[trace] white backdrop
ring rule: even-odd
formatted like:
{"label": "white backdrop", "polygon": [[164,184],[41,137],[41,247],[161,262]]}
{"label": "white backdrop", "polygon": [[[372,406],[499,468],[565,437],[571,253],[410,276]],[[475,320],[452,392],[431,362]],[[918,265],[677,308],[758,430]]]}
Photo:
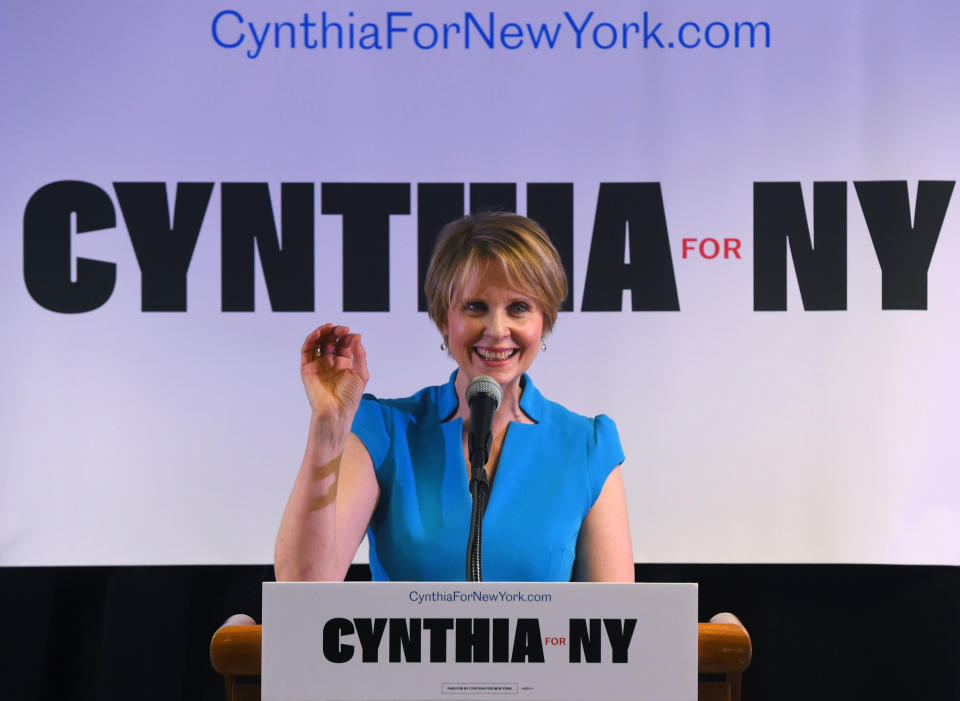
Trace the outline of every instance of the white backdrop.
{"label": "white backdrop", "polygon": [[[930,263],[925,310],[882,310],[880,268],[853,182],[906,180],[912,212],[919,180],[956,180],[960,163],[957,4],[952,2],[727,2],[570,2],[582,42],[556,3],[344,2],[248,2],[233,5],[180,1],[163,3],[9,2],[0,12],[0,246],[3,341],[0,347],[0,565],[268,563],[279,518],[300,461],[308,415],[298,375],[298,349],[306,333],[324,320],[343,321],[364,334],[372,375],[367,391],[397,397],[445,380],[452,368],[425,313],[417,312],[417,183],[517,183],[517,211],[525,212],[527,183],[574,183],[574,312],[564,313],[531,373],[545,395],[587,415],[604,411],[617,421],[623,443],[635,560],[661,562],[812,562],[960,564],[960,478],[954,404],[960,385],[956,353],[960,332],[960,220],[951,201]],[[254,312],[221,311],[221,185],[232,182],[268,182],[279,229],[281,183],[315,183],[315,312],[273,311],[258,261]],[[847,182],[847,299],[844,311],[804,311],[791,258],[787,265],[787,311],[753,311],[754,182],[800,182],[812,227],[814,181]],[[581,311],[600,183],[658,182],[661,186],[680,311],[632,312],[628,291],[621,311]],[[72,255],[116,264],[116,286],[101,307],[71,315],[42,307],[28,292],[24,264],[26,203],[47,184],[66,180],[86,181],[103,191],[116,213],[116,226],[71,236]],[[188,312],[143,312],[140,272],[114,182],[165,182],[172,206],[177,182],[215,183],[188,271]],[[321,183],[409,182],[411,213],[390,217],[389,312],[342,312],[342,216],[322,214]],[[480,23],[559,26],[554,47],[513,46],[511,28],[489,48],[474,27],[470,49],[455,33],[448,48],[419,49],[431,34],[417,25],[467,24],[466,11]],[[382,49],[307,48],[301,21],[321,22],[322,12],[345,28],[377,24]],[[682,240],[690,237],[738,238],[742,259],[682,258]],[[722,38],[744,21],[767,23],[753,47]],[[396,18],[392,49],[386,46],[387,12],[412,12]],[[289,22],[276,48],[270,23]]]}

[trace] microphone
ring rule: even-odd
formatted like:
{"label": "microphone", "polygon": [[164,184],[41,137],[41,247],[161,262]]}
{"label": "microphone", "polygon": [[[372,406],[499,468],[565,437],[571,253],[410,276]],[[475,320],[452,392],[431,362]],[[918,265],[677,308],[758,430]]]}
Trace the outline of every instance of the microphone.
{"label": "microphone", "polygon": [[468,435],[468,448],[471,470],[470,491],[472,502],[469,534],[466,552],[466,581],[473,582],[482,581],[481,559],[482,533],[482,522],[489,485],[488,477],[484,467],[489,457],[492,444],[492,423],[493,415],[500,407],[502,400],[502,390],[498,382],[489,376],[478,376],[471,381],[466,391],[465,398],[470,410],[470,431]]}
{"label": "microphone", "polygon": [[488,460],[492,444],[492,423],[493,415],[500,407],[502,400],[502,389],[498,382],[491,377],[483,375],[475,378],[471,381],[466,391],[465,398],[470,410],[470,431],[468,437],[468,448],[471,466],[475,472],[478,466],[482,468]]}

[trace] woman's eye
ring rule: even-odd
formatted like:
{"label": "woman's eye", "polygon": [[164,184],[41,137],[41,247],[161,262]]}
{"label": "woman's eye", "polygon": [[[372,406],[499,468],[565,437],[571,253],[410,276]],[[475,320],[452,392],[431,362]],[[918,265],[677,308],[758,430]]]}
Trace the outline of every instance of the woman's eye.
{"label": "woman's eye", "polygon": [[518,314],[522,314],[527,312],[531,309],[528,304],[523,302],[515,302],[512,306],[513,313]]}
{"label": "woman's eye", "polygon": [[470,301],[465,303],[463,307],[465,311],[472,312],[481,312],[485,310],[487,306],[482,302],[474,301]]}

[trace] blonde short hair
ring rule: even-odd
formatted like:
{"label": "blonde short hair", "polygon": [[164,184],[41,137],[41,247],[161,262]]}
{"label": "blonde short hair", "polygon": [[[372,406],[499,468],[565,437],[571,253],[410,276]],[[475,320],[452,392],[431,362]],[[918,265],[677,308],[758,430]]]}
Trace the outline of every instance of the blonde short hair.
{"label": "blonde short hair", "polygon": [[545,334],[551,330],[568,289],[567,279],[559,254],[545,231],[533,220],[517,214],[502,212],[487,212],[465,216],[446,225],[439,234],[426,276],[424,288],[430,317],[439,329],[446,325],[448,308],[461,292],[469,277],[484,264],[495,263],[501,266],[509,283],[534,300],[543,312]]}

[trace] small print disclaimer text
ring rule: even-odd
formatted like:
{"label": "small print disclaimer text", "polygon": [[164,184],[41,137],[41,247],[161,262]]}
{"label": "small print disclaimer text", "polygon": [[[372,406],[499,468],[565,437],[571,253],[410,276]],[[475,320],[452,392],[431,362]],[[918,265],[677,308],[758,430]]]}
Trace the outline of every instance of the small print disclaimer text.
{"label": "small print disclaimer text", "polygon": [[517,694],[519,691],[517,683],[494,683],[490,682],[470,683],[463,683],[445,682],[441,685],[443,694]]}

